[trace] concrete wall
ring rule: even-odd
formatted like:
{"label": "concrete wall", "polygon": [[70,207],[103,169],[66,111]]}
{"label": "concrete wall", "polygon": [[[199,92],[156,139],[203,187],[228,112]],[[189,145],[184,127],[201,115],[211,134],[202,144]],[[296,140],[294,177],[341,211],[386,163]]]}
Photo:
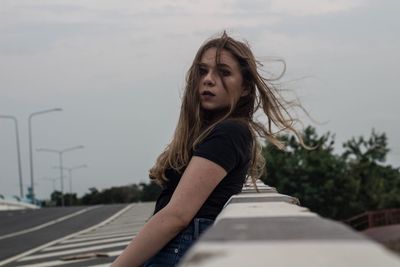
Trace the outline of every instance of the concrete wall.
{"label": "concrete wall", "polygon": [[298,205],[298,200],[289,196],[277,193],[275,189],[259,183],[260,193],[255,193],[253,186],[245,186],[242,193],[231,198],[211,228],[205,232],[198,242],[194,245],[181,262],[180,266],[212,267],[235,266],[261,267],[268,266],[322,267],[338,266],[389,267],[400,266],[400,258],[377,243],[354,231],[346,225],[321,217],[305,208]]}

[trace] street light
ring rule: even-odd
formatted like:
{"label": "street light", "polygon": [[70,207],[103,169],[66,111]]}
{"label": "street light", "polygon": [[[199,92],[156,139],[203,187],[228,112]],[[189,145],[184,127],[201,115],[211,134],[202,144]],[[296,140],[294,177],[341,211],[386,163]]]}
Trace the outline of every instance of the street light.
{"label": "street light", "polygon": [[80,146],[73,146],[75,147],[68,148],[61,150],[50,149],[42,148],[36,149],[36,151],[41,152],[46,152],[57,153],[59,154],[60,172],[61,190],[62,195],[61,199],[62,203],[62,206],[64,206],[64,199],[63,195],[64,191],[63,176],[63,162],[62,157],[63,153],[78,149],[82,149],[85,147],[82,145],[78,145]]}
{"label": "street light", "polygon": [[67,170],[69,174],[69,186],[70,200],[70,204],[72,204],[72,171],[78,169],[82,168],[86,168],[89,167],[85,164],[77,166],[76,166],[68,168],[69,167],[53,167],[55,168],[65,170]]}
{"label": "street light", "polygon": [[23,197],[23,182],[22,177],[21,160],[20,151],[19,136],[18,125],[16,117],[8,115],[0,115],[0,118],[11,119],[13,120],[15,124],[16,140],[17,150],[18,168],[19,178],[20,190],[20,194],[21,200]]}
{"label": "street light", "polygon": [[58,111],[62,111],[62,109],[60,108],[53,108],[55,109],[51,109],[35,112],[30,114],[28,120],[29,141],[29,148],[30,168],[31,188],[31,200],[34,205],[35,194],[34,189],[34,178],[33,161],[32,142],[32,132],[31,121],[34,116],[46,113]]}
{"label": "street light", "polygon": [[[89,167],[85,164],[81,165],[72,167],[62,167],[63,170],[67,170],[69,174],[69,193],[72,194],[72,171],[78,169],[82,168],[86,168]],[[57,167],[59,166],[53,168],[60,169],[61,169],[61,167]]]}
{"label": "street light", "polygon": [[59,177],[55,178],[43,177],[42,180],[44,180],[51,181],[52,183],[52,187],[53,193],[56,189],[55,184],[56,180],[60,179]]}

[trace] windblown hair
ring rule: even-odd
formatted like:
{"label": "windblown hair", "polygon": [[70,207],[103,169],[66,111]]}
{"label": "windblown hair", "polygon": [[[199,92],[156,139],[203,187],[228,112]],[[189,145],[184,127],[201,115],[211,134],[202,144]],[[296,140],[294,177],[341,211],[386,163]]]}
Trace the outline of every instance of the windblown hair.
{"label": "windblown hair", "polygon": [[[255,185],[256,180],[263,175],[265,168],[265,161],[262,155],[261,146],[257,140],[260,136],[280,149],[284,148],[285,144],[279,139],[278,134],[283,131],[289,131],[295,134],[302,145],[304,145],[300,133],[294,128],[295,118],[290,115],[289,110],[296,103],[285,100],[269,80],[261,76],[258,68],[262,66],[255,58],[248,44],[231,38],[224,32],[222,36],[208,40],[200,47],[186,76],[186,85],[184,91],[179,118],[172,141],[158,157],[155,164],[149,171],[149,177],[159,184],[163,184],[167,179],[164,172],[168,169],[173,169],[177,171],[183,170],[190,160],[191,153],[195,148],[219,122],[228,119],[233,119],[245,123],[249,128],[253,137],[251,152],[251,160],[248,175]],[[248,95],[241,97],[235,105],[232,97],[231,105],[218,120],[209,121],[206,114],[201,108],[199,92],[199,87],[201,78],[199,64],[205,51],[211,48],[216,48],[216,65],[220,63],[221,50],[228,51],[238,61],[243,79],[244,90],[248,90]],[[267,122],[257,121],[253,116],[259,111],[266,116]],[[274,133],[272,127],[279,129]],[[225,83],[221,79],[226,90]]]}

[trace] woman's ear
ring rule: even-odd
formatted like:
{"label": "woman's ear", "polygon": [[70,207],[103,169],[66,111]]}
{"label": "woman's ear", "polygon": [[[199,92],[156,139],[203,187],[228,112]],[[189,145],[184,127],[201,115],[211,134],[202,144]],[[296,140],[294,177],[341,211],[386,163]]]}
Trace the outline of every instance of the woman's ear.
{"label": "woman's ear", "polygon": [[243,85],[241,96],[239,97],[243,97],[248,95],[250,91],[250,90],[244,86]]}

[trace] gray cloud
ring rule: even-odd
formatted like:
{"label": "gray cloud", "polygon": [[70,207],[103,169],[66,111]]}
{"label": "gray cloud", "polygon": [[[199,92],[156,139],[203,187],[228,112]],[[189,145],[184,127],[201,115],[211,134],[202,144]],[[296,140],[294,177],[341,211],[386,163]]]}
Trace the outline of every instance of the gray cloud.
{"label": "gray cloud", "polygon": [[[329,121],[324,125],[317,125],[319,132],[330,131],[337,133],[338,143],[356,135],[368,135],[372,127],[388,133],[390,146],[398,150],[400,142],[397,122],[400,111],[396,101],[399,97],[397,77],[399,33],[398,4],[394,1],[369,2],[358,6],[340,0],[339,7],[323,6],[337,1],[323,1],[318,12],[307,11],[311,6],[290,6],[288,1],[211,1],[204,3],[189,1],[155,1],[139,2],[126,0],[117,3],[106,1],[95,4],[83,1],[45,2],[27,1],[30,5],[17,4],[13,1],[0,10],[0,113],[18,116],[20,125],[24,180],[27,186],[29,179],[27,129],[27,118],[31,112],[54,107],[64,107],[64,112],[38,117],[34,121],[34,147],[62,148],[82,144],[86,146],[84,150],[66,156],[65,166],[88,164],[89,168],[76,172],[74,182],[81,195],[90,187],[104,188],[147,180],[147,172],[158,155],[169,141],[175,126],[179,110],[180,93],[184,83],[184,75],[197,49],[205,39],[225,29],[238,37],[249,41],[257,57],[262,59],[276,57],[285,59],[288,67],[287,74],[281,82],[284,87],[295,90],[313,117],[321,121]],[[10,122],[0,120],[0,192],[18,192],[14,136]],[[42,176],[57,176],[58,172],[50,168],[57,163],[57,157],[35,152],[35,174],[37,179],[39,196],[48,197],[52,183],[40,180]],[[399,167],[400,156],[394,153],[389,160]],[[266,71],[276,68],[266,61]],[[303,13],[295,13],[300,7]]]}
{"label": "gray cloud", "polygon": [[309,37],[334,41],[338,38],[349,41],[363,43],[368,46],[368,42],[381,39],[392,39],[397,42],[400,40],[391,37],[400,31],[400,20],[397,13],[400,7],[399,1],[373,1],[367,6],[363,6],[356,9],[352,9],[348,11],[319,15],[291,17],[284,18],[270,29],[276,32],[284,33],[293,37]]}

